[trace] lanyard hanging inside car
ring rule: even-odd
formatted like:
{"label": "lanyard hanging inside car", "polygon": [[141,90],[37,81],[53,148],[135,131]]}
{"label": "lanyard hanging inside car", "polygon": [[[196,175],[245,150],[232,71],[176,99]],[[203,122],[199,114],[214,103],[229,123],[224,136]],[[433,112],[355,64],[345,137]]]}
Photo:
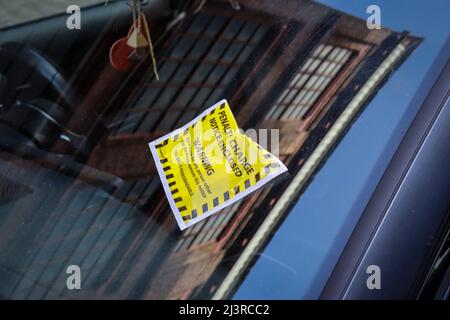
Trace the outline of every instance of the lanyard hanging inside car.
{"label": "lanyard hanging inside car", "polygon": [[140,0],[133,0],[132,4],[133,22],[127,36],[116,41],[110,49],[110,62],[115,69],[121,71],[127,71],[138,64],[143,59],[143,55],[141,51],[147,48],[151,61],[154,77],[159,81],[159,76],[157,71],[157,67],[150,32],[145,14],[142,13]]}
{"label": "lanyard hanging inside car", "polygon": [[[154,53],[153,46],[147,20],[145,14],[142,13],[141,4],[141,0],[133,0],[133,4],[132,8],[133,14],[133,30],[128,38],[127,45],[135,49],[147,47],[148,48],[154,75],[157,81],[159,77],[157,70],[156,61]],[[142,33],[142,27],[143,27],[145,34]]]}

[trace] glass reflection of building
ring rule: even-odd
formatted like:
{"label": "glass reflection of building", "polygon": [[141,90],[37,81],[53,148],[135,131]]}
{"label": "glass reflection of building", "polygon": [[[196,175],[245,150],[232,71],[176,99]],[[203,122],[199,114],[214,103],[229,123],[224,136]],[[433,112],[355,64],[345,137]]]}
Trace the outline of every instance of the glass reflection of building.
{"label": "glass reflection of building", "polygon": [[[165,298],[174,299],[227,297],[252,263],[256,252],[263,246],[308,182],[351,123],[363,109],[387,78],[420,42],[418,38],[386,29],[372,31],[367,29],[366,22],[309,1],[285,1],[282,7],[271,1],[241,1],[241,11],[234,11],[226,1],[208,1],[202,11],[195,15],[190,14],[167,35],[157,47],[160,81],[154,81],[147,65],[139,66],[130,77],[117,77],[101,55],[84,66],[99,69],[94,75],[86,73],[74,82],[85,96],[68,125],[71,130],[85,134],[93,147],[76,159],[85,164],[76,180],[58,173],[41,163],[2,152],[1,175],[8,179],[16,179],[31,192],[23,192],[18,202],[6,202],[0,210],[1,249],[0,296],[15,298]],[[257,192],[180,233],[176,225],[152,162],[147,143],[185,123],[222,98],[228,99],[239,125],[243,128],[280,129],[280,157],[289,169],[290,176]],[[72,292],[65,290],[65,267],[72,264],[79,265],[84,275],[82,291]],[[91,182],[99,174],[117,178],[109,188]],[[12,233],[4,230],[6,224],[14,226]],[[50,151],[65,149],[55,143]]]}

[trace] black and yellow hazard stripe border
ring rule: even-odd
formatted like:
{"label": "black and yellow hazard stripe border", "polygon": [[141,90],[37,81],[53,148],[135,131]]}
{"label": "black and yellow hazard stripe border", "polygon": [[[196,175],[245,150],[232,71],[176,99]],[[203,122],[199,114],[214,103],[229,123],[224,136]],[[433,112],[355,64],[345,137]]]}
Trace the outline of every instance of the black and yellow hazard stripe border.
{"label": "black and yellow hazard stripe border", "polygon": [[167,198],[180,230],[183,230],[192,225],[210,216],[224,208],[240,200],[258,189],[274,178],[287,171],[287,169],[281,161],[269,153],[265,155],[268,158],[274,158],[272,162],[264,168],[264,172],[258,172],[251,178],[255,180],[253,186],[249,179],[245,180],[242,184],[233,190],[229,190],[219,197],[214,198],[211,203],[205,203],[200,206],[201,210],[197,208],[188,213],[186,206],[182,203],[187,199],[182,199],[178,194],[179,192],[178,187],[174,184],[172,169],[168,164],[168,160],[159,156],[157,149],[162,147],[168,144],[170,140],[176,141],[179,136],[188,132],[189,127],[194,127],[196,123],[204,121],[208,115],[214,114],[217,109],[223,109],[227,106],[229,107],[227,100],[223,99],[204,111],[198,116],[183,126],[166,135],[163,136],[149,143],[150,150],[152,155]]}
{"label": "black and yellow hazard stripe border", "polygon": [[[257,184],[262,180],[264,185],[267,181],[265,180],[267,176],[274,173],[278,175],[277,171],[283,168],[281,164],[276,161],[269,163],[262,168],[260,172],[256,172],[256,173],[250,176],[239,184],[217,196],[212,199],[212,201],[201,204],[198,209],[193,209],[191,213],[188,218],[191,219],[197,216],[199,211],[203,214],[207,214],[209,210],[210,210],[224,204],[227,206],[231,204],[237,200],[234,200],[235,197],[240,197],[237,199],[241,199],[253,191],[248,191],[251,187]],[[271,153],[265,154],[265,158],[274,160],[276,159]]]}

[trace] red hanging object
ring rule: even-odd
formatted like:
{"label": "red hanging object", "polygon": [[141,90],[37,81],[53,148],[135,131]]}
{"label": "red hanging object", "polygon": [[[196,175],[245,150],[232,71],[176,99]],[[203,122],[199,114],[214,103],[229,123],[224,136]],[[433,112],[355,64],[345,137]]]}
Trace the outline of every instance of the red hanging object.
{"label": "red hanging object", "polygon": [[111,48],[109,53],[110,63],[116,70],[121,71],[127,71],[133,68],[137,63],[129,58],[135,52],[135,48],[130,47],[127,43],[130,35],[131,35],[134,28],[134,26],[132,26],[129,31],[128,36],[121,38],[114,43]]}
{"label": "red hanging object", "polygon": [[120,39],[114,43],[110,50],[110,60],[111,64],[116,70],[121,71],[127,71],[131,69],[136,64],[128,58],[133,53],[135,49],[128,46],[127,44],[128,38],[125,37]]}
{"label": "red hanging object", "polygon": [[[109,54],[110,62],[113,67],[114,68],[119,71],[127,71],[138,65],[138,64],[144,60],[147,54],[145,49],[148,49],[148,53],[151,59],[154,75],[156,80],[159,80],[153,48],[147,21],[145,15],[142,13],[140,5],[140,0],[133,0],[133,23],[129,31],[127,36],[116,41],[111,48]],[[144,30],[145,33],[142,32],[142,25]]]}

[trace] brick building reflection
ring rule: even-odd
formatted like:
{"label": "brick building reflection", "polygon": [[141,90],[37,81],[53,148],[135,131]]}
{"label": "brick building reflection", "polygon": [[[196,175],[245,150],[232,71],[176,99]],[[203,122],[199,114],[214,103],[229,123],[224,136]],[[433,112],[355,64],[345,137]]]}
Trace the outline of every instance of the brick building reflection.
{"label": "brick building reflection", "polygon": [[[49,298],[82,297],[179,299],[225,297],[231,293],[255,258],[255,253],[263,247],[320,166],[346,130],[390,75],[420,42],[419,38],[386,29],[369,31],[364,21],[310,1],[283,1],[283,7],[270,0],[240,1],[242,10],[234,12],[225,1],[208,1],[201,12],[186,19],[172,32],[158,52],[160,82],[154,82],[148,69],[143,69],[120,108],[113,112],[106,130],[86,160],[89,167],[121,178],[125,183],[110,195],[85,183],[67,184],[68,190],[50,211],[37,239],[30,247],[22,277],[8,287],[12,297]],[[243,128],[280,129],[280,157],[289,169],[290,177],[259,191],[182,232],[178,230],[150,156],[147,143],[187,122],[222,97],[228,100],[238,123]],[[81,292],[66,292],[57,280],[65,278],[61,271],[68,262],[79,265],[86,275]],[[241,256],[246,248],[249,255]]]}

